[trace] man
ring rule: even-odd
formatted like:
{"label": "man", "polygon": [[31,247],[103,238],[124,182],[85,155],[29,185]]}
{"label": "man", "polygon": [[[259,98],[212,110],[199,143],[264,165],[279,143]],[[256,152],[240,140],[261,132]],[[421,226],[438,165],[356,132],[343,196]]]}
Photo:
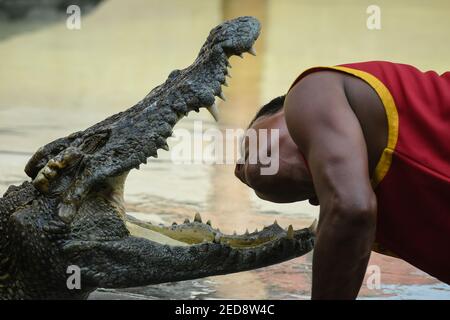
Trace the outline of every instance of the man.
{"label": "man", "polygon": [[[253,129],[279,129],[279,169],[277,175],[260,175],[260,165],[249,163],[247,149],[245,163],[236,165],[235,173],[238,178],[253,189],[260,198],[275,202],[291,202],[309,199],[312,204],[320,205],[320,215],[313,261],[312,299],[354,299],[358,294],[372,249],[399,257],[450,285],[450,72],[439,75],[432,71],[423,73],[412,66],[376,61],[310,69],[300,75],[285,96],[274,99],[259,111],[249,126]],[[269,144],[263,147],[271,149]]]}

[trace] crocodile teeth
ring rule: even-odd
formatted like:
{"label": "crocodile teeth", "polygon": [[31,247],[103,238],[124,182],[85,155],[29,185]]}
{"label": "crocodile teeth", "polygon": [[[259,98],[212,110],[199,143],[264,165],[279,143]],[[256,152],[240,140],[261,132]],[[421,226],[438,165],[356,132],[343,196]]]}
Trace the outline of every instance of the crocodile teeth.
{"label": "crocodile teeth", "polygon": [[243,59],[244,58],[242,53],[238,54],[239,57]]}
{"label": "crocodile teeth", "polygon": [[215,121],[219,121],[219,111],[217,106],[215,103],[209,107],[207,107],[207,109],[211,114],[215,120]]}
{"label": "crocodile teeth", "polygon": [[169,147],[167,143],[166,143],[162,146],[161,147],[162,149],[166,151],[169,151]]}
{"label": "crocodile teeth", "polygon": [[54,178],[57,174],[56,170],[52,169],[48,164],[41,172],[45,175],[44,176],[48,178],[49,179],[50,179]]}
{"label": "crocodile teeth", "polygon": [[248,51],[248,53],[254,56],[256,56],[256,52],[254,48],[252,46]]}
{"label": "crocodile teeth", "polygon": [[210,226],[213,224],[211,224],[211,220],[209,220],[205,223]]}
{"label": "crocodile teeth", "polygon": [[157,158],[158,154],[157,156],[157,150],[156,149],[152,149],[149,154],[151,157]]}
{"label": "crocodile teeth", "polygon": [[41,168],[41,170],[33,181],[33,185],[39,190],[44,193],[48,192],[49,186],[49,182],[47,178],[41,171],[43,170]]}
{"label": "crocodile teeth", "polygon": [[291,225],[289,225],[287,232],[287,238],[289,239],[293,239],[294,237],[294,233],[293,226]]}
{"label": "crocodile teeth", "polygon": [[247,228],[245,234],[245,235],[249,235],[249,232]]}
{"label": "crocodile teeth", "polygon": [[190,221],[187,217],[184,221],[184,224],[186,224],[190,223]]}
{"label": "crocodile teeth", "polygon": [[214,237],[214,242],[216,243],[220,243],[220,240],[222,236],[220,233],[217,233]]}
{"label": "crocodile teeth", "polygon": [[223,86],[228,87],[228,84],[226,80],[224,80],[224,82],[222,84]]}
{"label": "crocodile teeth", "polygon": [[226,101],[226,99],[223,93],[224,92],[220,92],[218,95],[218,97],[224,101]]}
{"label": "crocodile teeth", "polygon": [[318,222],[316,218],[308,229],[313,233],[316,234],[317,232],[317,230]]}
{"label": "crocodile teeth", "polygon": [[254,232],[257,233],[260,231],[256,228]]}
{"label": "crocodile teeth", "polygon": [[194,217],[194,221],[197,222],[201,223],[202,221],[201,215],[197,212]]}

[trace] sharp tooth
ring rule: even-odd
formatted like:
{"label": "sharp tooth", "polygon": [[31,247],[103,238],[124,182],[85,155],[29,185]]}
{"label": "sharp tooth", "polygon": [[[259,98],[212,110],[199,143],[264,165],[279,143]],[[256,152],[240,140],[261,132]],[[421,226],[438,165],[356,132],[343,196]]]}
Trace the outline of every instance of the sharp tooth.
{"label": "sharp tooth", "polygon": [[227,83],[226,79],[225,79],[222,85],[226,87],[228,87],[228,83]]}
{"label": "sharp tooth", "polygon": [[248,54],[249,53],[254,56],[256,56],[256,50],[252,47],[248,50]]}
{"label": "sharp tooth", "polygon": [[239,53],[238,56],[243,59],[243,54],[241,53]]}
{"label": "sharp tooth", "polygon": [[157,151],[155,150],[151,150],[150,152],[150,156],[153,157],[157,158]]}
{"label": "sharp tooth", "polygon": [[237,232],[235,231],[233,231],[233,235],[236,236],[237,234]]}
{"label": "sharp tooth", "polygon": [[35,187],[42,192],[46,193],[47,191],[48,193],[49,183],[49,182],[42,172],[39,172],[39,173],[36,177],[32,182]]}
{"label": "sharp tooth", "polygon": [[51,168],[47,165],[41,172],[45,175],[44,176],[48,178],[49,179],[53,178],[55,177],[57,173],[56,170],[55,170]]}
{"label": "sharp tooth", "polygon": [[289,225],[287,232],[287,238],[289,239],[293,239],[294,237],[294,233],[293,226],[291,225]]}
{"label": "sharp tooth", "polygon": [[249,235],[249,232],[247,228],[245,234],[245,235]]}
{"label": "sharp tooth", "polygon": [[257,233],[260,231],[256,228],[254,232]]}
{"label": "sharp tooth", "polygon": [[232,67],[229,61],[227,59],[226,61],[226,65],[228,68],[232,68]]}
{"label": "sharp tooth", "polygon": [[228,71],[226,75],[227,77],[232,78],[232,77],[229,71]]}
{"label": "sharp tooth", "polygon": [[167,143],[165,143],[161,148],[166,151],[169,151],[169,147]]}
{"label": "sharp tooth", "polygon": [[226,99],[223,93],[224,92],[220,92],[218,95],[218,97],[224,101],[226,101]]}
{"label": "sharp tooth", "polygon": [[186,224],[190,223],[190,221],[187,217],[184,221],[185,225]]}
{"label": "sharp tooth", "polygon": [[207,109],[211,114],[215,120],[215,121],[219,121],[219,111],[217,105],[214,103],[212,106],[208,107],[207,108]]}
{"label": "sharp tooth", "polygon": [[202,220],[200,214],[197,212],[194,217],[194,221],[196,222],[200,222],[201,224]]}
{"label": "sharp tooth", "polygon": [[212,226],[211,221],[212,220],[208,220],[206,223],[207,225]]}
{"label": "sharp tooth", "polygon": [[317,234],[317,231],[318,221],[316,218],[308,229],[312,232],[312,233]]}
{"label": "sharp tooth", "polygon": [[277,220],[274,220],[274,225],[278,225],[278,224]]}

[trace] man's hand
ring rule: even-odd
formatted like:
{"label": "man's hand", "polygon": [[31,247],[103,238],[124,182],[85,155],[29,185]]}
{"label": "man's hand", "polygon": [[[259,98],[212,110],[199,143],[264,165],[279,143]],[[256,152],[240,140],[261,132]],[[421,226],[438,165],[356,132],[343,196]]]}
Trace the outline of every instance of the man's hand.
{"label": "man's hand", "polygon": [[361,126],[346,97],[344,85],[344,75],[334,71],[322,71],[308,75],[293,87],[287,96],[285,103],[285,115],[289,132],[308,162],[320,207],[320,218],[313,260],[313,276],[312,299],[356,299],[363,280],[375,235],[377,206],[375,195],[371,186],[369,175],[367,149]]}

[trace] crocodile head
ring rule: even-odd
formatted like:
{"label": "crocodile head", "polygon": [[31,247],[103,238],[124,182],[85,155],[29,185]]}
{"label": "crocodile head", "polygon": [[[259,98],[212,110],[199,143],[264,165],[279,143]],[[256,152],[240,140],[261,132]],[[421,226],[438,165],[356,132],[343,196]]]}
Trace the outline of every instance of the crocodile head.
{"label": "crocodile head", "polygon": [[124,186],[128,172],[147,162],[147,158],[156,157],[158,148],[167,149],[166,139],[171,136],[173,126],[191,111],[207,108],[217,120],[218,110],[214,103],[216,97],[224,99],[220,86],[226,85],[230,55],[254,54],[253,45],[260,32],[260,23],[253,17],[241,17],[223,23],[212,29],[193,64],[184,69],[172,71],[165,82],[151,91],[146,97],[128,110],[114,115],[84,130],[54,141],[40,148],[28,162],[25,171],[33,179],[33,183],[45,199],[52,199],[49,205],[53,218],[62,220],[71,229],[63,244],[69,262],[80,266],[92,287],[125,287],[180,280],[253,269],[297,257],[311,250],[314,236],[310,229],[294,230],[291,225],[285,229],[275,224],[260,231],[238,235],[227,235],[212,227],[210,222],[203,223],[199,214],[193,220],[169,226],[157,226],[127,217],[124,204]]}

